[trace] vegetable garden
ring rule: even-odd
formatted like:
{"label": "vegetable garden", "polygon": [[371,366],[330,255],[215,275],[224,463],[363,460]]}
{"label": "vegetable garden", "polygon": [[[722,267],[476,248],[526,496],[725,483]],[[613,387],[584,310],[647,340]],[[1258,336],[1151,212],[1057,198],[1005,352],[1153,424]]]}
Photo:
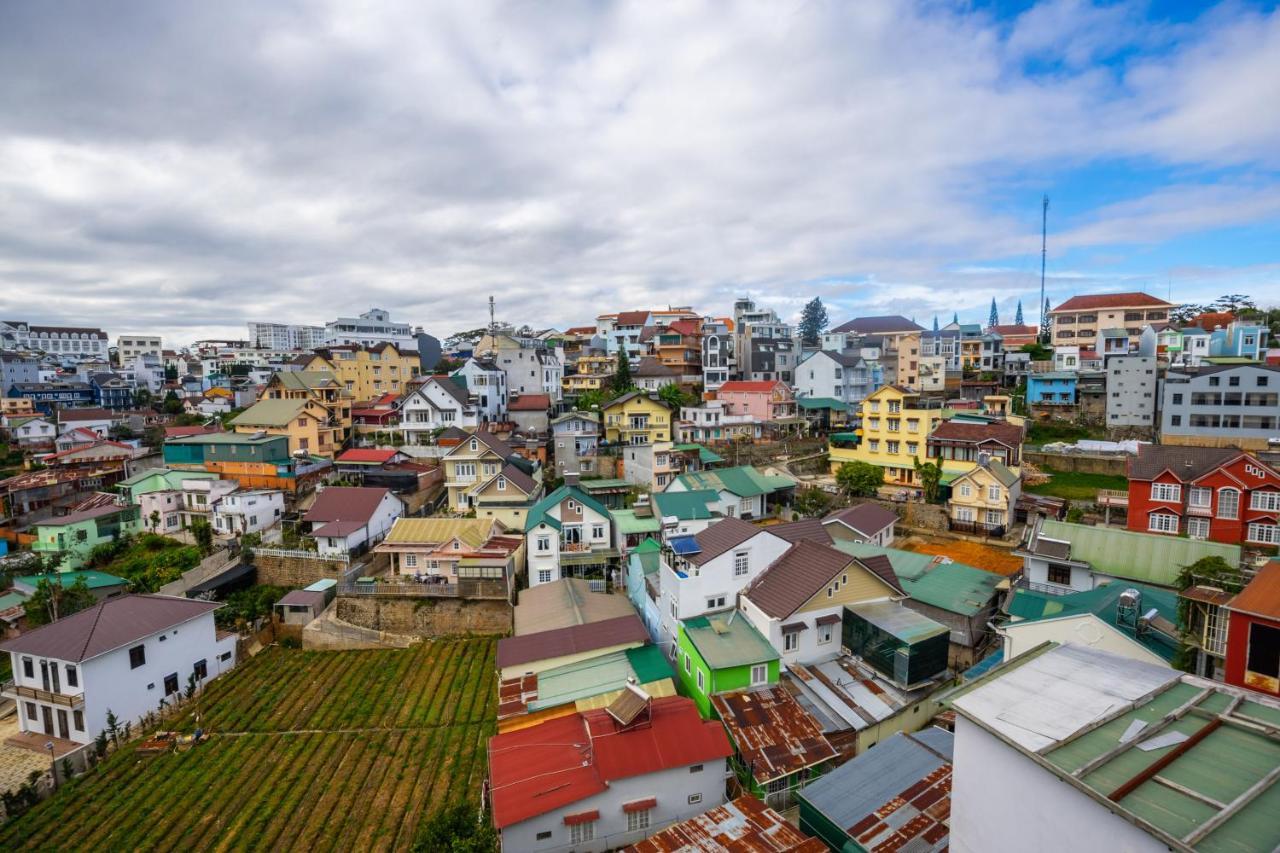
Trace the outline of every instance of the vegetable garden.
{"label": "vegetable garden", "polygon": [[0,849],[194,849],[405,850],[411,847],[421,825],[435,812],[460,801],[478,806],[487,738],[493,733],[495,714],[494,667],[495,639],[455,639],[423,644],[410,649],[330,652],[269,649],[213,683],[183,717],[178,728],[194,730],[197,711],[210,739],[186,752],[143,757],[130,744],[0,831]]}

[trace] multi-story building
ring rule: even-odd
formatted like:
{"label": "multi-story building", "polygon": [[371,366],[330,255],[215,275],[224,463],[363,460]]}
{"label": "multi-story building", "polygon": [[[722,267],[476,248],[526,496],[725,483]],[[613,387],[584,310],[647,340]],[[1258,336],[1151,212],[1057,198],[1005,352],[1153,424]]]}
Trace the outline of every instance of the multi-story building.
{"label": "multi-story building", "polygon": [[0,321],[0,349],[35,351],[71,359],[94,358],[106,360],[109,354],[109,340],[107,334],[99,328],[85,327],[36,326],[21,321]]}
{"label": "multi-story building", "polygon": [[84,382],[60,381],[58,382],[16,383],[7,389],[6,396],[13,398],[23,398],[31,401],[32,406],[38,411],[44,414],[52,414],[55,408],[92,405],[94,401],[94,393],[91,386]]}
{"label": "multi-story building", "polygon": [[1230,364],[1226,365],[1206,365],[1199,368],[1171,368],[1165,376],[1160,409],[1161,442],[1165,444],[1229,447],[1258,450],[1266,449],[1280,427],[1280,366],[1267,364]]}
{"label": "multi-story building", "polygon": [[326,327],[315,325],[303,325],[262,322],[248,322],[248,328],[251,341],[255,347],[272,350],[311,350],[326,344]]}
{"label": "multi-story building", "polygon": [[29,354],[9,352],[0,352],[0,395],[7,393],[8,389],[17,384],[33,384],[40,382],[40,360]]}
{"label": "multi-story building", "polygon": [[761,439],[763,432],[762,423],[752,415],[730,415],[725,402],[713,400],[698,406],[682,406],[680,413],[680,419],[676,427],[678,441],[720,444],[735,440]]}
{"label": "multi-story building", "polygon": [[927,438],[943,418],[942,405],[921,400],[918,393],[893,385],[885,385],[866,397],[859,405],[862,436],[856,447],[831,447],[830,462],[833,473],[845,462],[864,462],[885,468],[886,482],[903,485],[919,485],[915,471],[916,463],[927,462]]}
{"label": "multi-story building", "polygon": [[1122,427],[1137,427],[1154,428],[1157,423],[1156,418],[1158,394],[1157,358],[1153,355],[1127,355],[1114,357],[1108,360],[1106,368],[1106,424],[1109,428]]}
{"label": "multi-story building", "polygon": [[1007,466],[1017,475],[1021,466],[1021,451],[1024,431],[1021,425],[1004,420],[982,416],[974,416],[961,412],[950,419],[937,423],[928,436],[925,451],[929,461],[937,463],[945,474],[955,474],[969,471],[987,460],[993,460]]}
{"label": "multi-story building", "polygon": [[132,408],[134,401],[134,385],[121,376],[113,373],[94,373],[89,378],[89,384],[94,394],[94,403],[98,406],[106,409],[117,410]]}
{"label": "multi-story building", "polygon": [[442,460],[445,471],[445,484],[448,496],[448,504],[450,512],[466,512],[474,507],[473,494],[474,490],[499,474],[515,452],[511,446],[482,428],[469,435],[447,453]]}
{"label": "multi-story building", "polygon": [[420,361],[416,349],[402,352],[392,343],[384,343],[368,347],[352,345],[339,345],[319,350],[306,367],[304,371],[327,371],[333,373],[346,391],[353,399],[363,401],[374,400],[385,394],[403,394],[411,381],[420,374]]}
{"label": "multi-story building", "polygon": [[379,308],[373,308],[355,318],[341,317],[325,324],[325,344],[329,346],[340,345],[355,345],[370,347],[383,343],[393,343],[401,353],[417,351],[418,343],[414,331],[409,324],[391,321],[389,312]]}
{"label": "multi-story building", "polygon": [[731,416],[750,416],[761,422],[788,420],[796,416],[795,394],[785,382],[778,380],[749,381],[743,380],[724,383],[717,392],[717,399],[725,405],[725,414]]}
{"label": "multi-story building", "polygon": [[1021,476],[996,459],[987,458],[955,477],[950,484],[950,497],[947,503],[950,529],[962,532],[990,534],[1002,536],[1011,528],[1014,518],[1014,511],[1021,489]]}
{"label": "multi-story building", "polygon": [[1194,447],[1144,444],[1128,464],[1129,485],[1127,527],[1133,531],[1179,535],[1233,544],[1280,545],[1280,527],[1276,526],[1280,505],[1280,472],[1251,454],[1231,448]]}
{"label": "multi-story building", "polygon": [[566,484],[545,497],[529,510],[525,526],[528,579],[530,587],[553,582],[565,577],[578,577],[600,582],[602,586],[607,585],[609,569],[616,565],[619,555],[615,547],[612,517],[607,508],[576,485],[577,478],[571,475],[566,478]]}
{"label": "multi-story building", "polygon": [[[922,334],[925,330],[913,321],[897,315],[858,318],[848,321],[832,330],[830,334],[854,334],[864,337],[873,337],[879,340],[881,348],[881,359],[884,370],[884,381],[908,388],[918,388],[920,359],[923,352]],[[957,339],[955,345],[958,359],[959,344]]]}
{"label": "multi-story building", "polygon": [[140,513],[137,507],[109,504],[39,522],[32,529],[36,538],[31,547],[35,553],[50,556],[62,556],[58,568],[64,571],[78,569],[85,564],[93,547],[141,531]]}
{"label": "multi-story building", "polygon": [[508,395],[521,394],[547,394],[555,404],[562,400],[564,370],[556,350],[551,347],[548,342],[531,337],[518,337],[508,334],[485,334],[475,345],[474,353],[492,363],[505,372],[507,378],[506,387]]}
{"label": "multi-story building", "polygon": [[152,353],[160,356],[163,351],[162,340],[160,336],[137,334],[121,334],[117,339],[117,363],[122,366],[131,364],[136,357],[144,353]]}
{"label": "multi-story building", "polygon": [[314,455],[332,459],[340,452],[344,439],[344,429],[333,423],[327,410],[319,404],[309,399],[284,399],[262,399],[231,420],[231,426],[236,433],[252,435],[259,432],[269,435],[287,436],[289,443],[289,453],[294,454]]}
{"label": "multi-story building", "polygon": [[601,434],[599,412],[590,412],[573,411],[553,419],[550,424],[554,446],[555,473],[561,477],[574,473],[589,477],[598,475],[597,459],[598,447]]}
{"label": "multi-story building", "polygon": [[563,376],[564,395],[574,397],[586,391],[602,391],[607,389],[616,369],[616,359],[606,355],[580,355],[574,365],[576,372]]}
{"label": "multi-story building", "polygon": [[848,354],[827,350],[819,350],[806,357],[796,369],[794,386],[797,396],[804,397],[835,399],[847,405],[856,405],[875,388],[876,373],[864,358],[858,355]]}
{"label": "multi-story building", "polygon": [[690,384],[697,382],[701,375],[702,347],[703,340],[700,319],[694,318],[675,320],[657,330],[653,344],[656,357],[664,366],[676,373],[679,383]]}
{"label": "multi-story building", "polygon": [[1102,338],[1103,329],[1123,329],[1129,345],[1136,347],[1144,326],[1167,323],[1170,313],[1177,305],[1140,292],[1085,295],[1072,297],[1049,312],[1053,343],[1074,343],[1093,349]]}
{"label": "multi-story building", "polygon": [[325,426],[339,429],[337,443],[343,443],[352,431],[352,398],[331,371],[297,371],[279,372],[273,375],[262,392],[261,400],[308,400],[323,408],[328,415]]}
{"label": "multi-story building", "polygon": [[718,387],[736,376],[737,367],[735,326],[732,319],[705,317],[702,322],[701,358],[704,390],[714,392]]}
{"label": "multi-story building", "polygon": [[1008,325],[988,326],[985,331],[989,334],[998,334],[1002,339],[1004,348],[1006,352],[1019,350],[1024,346],[1036,343],[1038,330],[1036,326],[1012,324]]}
{"label": "multi-story building", "polygon": [[634,391],[609,402],[603,409],[605,437],[608,442],[615,444],[645,444],[661,441],[671,441],[674,417],[672,411],[665,403],[640,391]]}
{"label": "multi-story building", "polygon": [[460,380],[469,393],[471,403],[475,408],[481,424],[506,421],[508,404],[507,375],[497,364],[490,360],[472,356],[462,366],[450,376],[455,381]]}
{"label": "multi-story building", "polygon": [[777,379],[791,383],[800,354],[791,325],[781,321],[775,310],[758,308],[752,299],[743,297],[734,302],[734,331],[739,375],[742,379],[759,381]]}

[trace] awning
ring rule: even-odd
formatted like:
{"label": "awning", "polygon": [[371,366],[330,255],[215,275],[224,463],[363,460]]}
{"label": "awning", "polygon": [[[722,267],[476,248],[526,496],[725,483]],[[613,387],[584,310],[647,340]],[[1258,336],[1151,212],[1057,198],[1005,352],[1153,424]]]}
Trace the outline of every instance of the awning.
{"label": "awning", "polygon": [[656,798],[648,798],[640,800],[634,801],[623,804],[622,809],[624,813],[629,813],[645,811],[656,807],[657,802]]}
{"label": "awning", "polygon": [[803,622],[784,624],[781,628],[782,633],[797,633],[801,631],[806,630],[808,626]]}
{"label": "awning", "polygon": [[819,617],[815,620],[817,625],[821,626],[831,624],[837,624],[841,622],[842,618],[840,614],[831,614]]}
{"label": "awning", "polygon": [[619,558],[619,552],[614,549],[604,549],[593,551],[562,553],[560,560],[561,565],[581,566],[586,565],[606,564]]}
{"label": "awning", "polygon": [[829,434],[829,439],[837,441],[849,441],[856,442],[860,440],[859,434],[855,432],[838,432]]}
{"label": "awning", "polygon": [[588,811],[564,816],[563,823],[570,826],[575,825],[593,822],[599,818],[599,810]]}

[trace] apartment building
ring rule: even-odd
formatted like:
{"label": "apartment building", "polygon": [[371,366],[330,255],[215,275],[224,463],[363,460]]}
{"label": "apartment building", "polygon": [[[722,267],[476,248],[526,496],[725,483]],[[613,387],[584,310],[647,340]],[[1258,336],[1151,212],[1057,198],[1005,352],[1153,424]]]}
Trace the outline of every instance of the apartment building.
{"label": "apartment building", "polygon": [[310,350],[324,345],[326,341],[325,327],[317,325],[304,325],[262,322],[248,322],[249,339],[255,347],[272,350]]}
{"label": "apartment building", "polygon": [[369,347],[342,345],[321,349],[305,367],[306,371],[327,371],[333,373],[346,391],[355,400],[374,400],[385,394],[404,394],[409,382],[420,374],[420,361],[416,348],[402,352],[392,343],[383,343]]}
{"label": "apartment building", "polygon": [[857,461],[877,465],[885,469],[886,482],[905,485],[916,485],[915,464],[927,461],[927,438],[944,416],[940,406],[925,406],[916,392],[893,385],[886,385],[869,395],[859,406],[862,435],[861,441],[853,448],[831,447],[830,462],[833,474],[845,462]]}
{"label": "apartment building", "polygon": [[163,351],[162,340],[159,336],[136,334],[123,334],[117,337],[117,363],[122,366],[131,365],[138,356],[149,353],[157,355],[161,355]]}
{"label": "apartment building", "polygon": [[325,345],[356,345],[371,347],[383,343],[393,343],[401,353],[417,351],[418,343],[414,330],[406,323],[391,321],[389,312],[379,308],[373,308],[355,318],[340,317],[325,324]]}
{"label": "apartment building", "polygon": [[1122,329],[1130,347],[1137,347],[1144,326],[1168,323],[1170,312],[1179,305],[1139,292],[1085,295],[1070,298],[1049,312],[1053,344],[1079,344],[1090,349],[1099,348],[1098,341],[1103,340],[1103,330]]}
{"label": "apartment building", "polygon": [[1255,450],[1266,449],[1280,433],[1280,365],[1254,364],[1205,365],[1198,368],[1170,369],[1166,375],[1161,396],[1160,427],[1162,444],[1237,448]]}
{"label": "apartment building", "polygon": [[106,359],[109,353],[109,340],[107,334],[98,327],[70,327],[30,325],[23,321],[0,321],[0,348],[6,349],[35,351],[60,356]]}

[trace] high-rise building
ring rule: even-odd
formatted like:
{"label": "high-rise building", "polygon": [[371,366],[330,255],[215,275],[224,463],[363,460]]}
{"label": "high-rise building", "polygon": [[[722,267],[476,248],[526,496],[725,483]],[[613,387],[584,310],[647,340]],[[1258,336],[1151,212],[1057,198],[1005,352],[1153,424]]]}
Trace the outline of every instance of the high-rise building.
{"label": "high-rise building", "polygon": [[298,349],[309,350],[325,345],[326,333],[325,327],[313,325],[303,325],[260,322],[249,322],[248,326],[251,342],[255,347],[274,350],[287,350]]}
{"label": "high-rise building", "polygon": [[340,317],[326,324],[324,332],[326,345],[351,344],[368,347],[383,343],[392,343],[401,351],[417,350],[416,331],[409,324],[391,321],[389,312],[379,308],[373,308],[356,318]]}

